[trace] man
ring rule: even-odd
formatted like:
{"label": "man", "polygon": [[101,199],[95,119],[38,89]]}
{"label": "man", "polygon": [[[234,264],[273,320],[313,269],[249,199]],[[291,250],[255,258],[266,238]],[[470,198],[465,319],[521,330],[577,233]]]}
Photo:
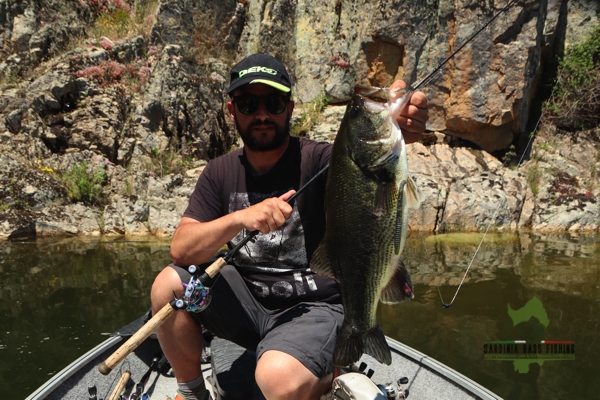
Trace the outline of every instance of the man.
{"label": "man", "polygon": [[[165,268],[155,279],[151,296],[154,313],[172,299],[173,294],[182,295],[182,282],[188,282],[190,275],[181,266],[205,263],[224,245],[235,246],[248,233],[257,230],[261,232],[235,255],[231,266],[226,266],[209,286],[213,296],[210,305],[200,313],[177,312],[157,330],[161,346],[172,366],[179,385],[178,398],[187,400],[208,398],[200,368],[202,345],[201,324],[217,335],[257,352],[256,382],[267,399],[318,399],[331,384],[333,349],[337,330],[344,317],[338,285],[334,280],[314,274],[308,269],[310,258],[323,236],[325,227],[324,198],[325,174],[313,183],[290,205],[286,201],[328,163],[332,145],[289,137],[289,125],[294,105],[290,99],[292,83],[284,66],[271,56],[255,53],[231,69],[231,87],[226,91],[232,97],[227,107],[244,144],[243,148],[211,161],[200,177],[183,217],[172,238],[171,253],[174,265]],[[407,144],[418,140],[428,118],[427,99],[423,93],[416,92],[399,119]],[[397,80],[392,87],[403,87],[405,83]]]}

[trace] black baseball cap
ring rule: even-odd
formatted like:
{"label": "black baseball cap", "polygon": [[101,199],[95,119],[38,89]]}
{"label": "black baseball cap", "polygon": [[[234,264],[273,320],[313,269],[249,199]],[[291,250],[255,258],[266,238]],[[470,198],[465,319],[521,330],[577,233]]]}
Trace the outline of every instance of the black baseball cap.
{"label": "black baseball cap", "polygon": [[230,73],[230,86],[225,93],[229,94],[242,85],[255,83],[262,83],[268,85],[286,93],[290,93],[292,85],[291,80],[283,64],[273,57],[266,54],[252,54],[233,67]]}

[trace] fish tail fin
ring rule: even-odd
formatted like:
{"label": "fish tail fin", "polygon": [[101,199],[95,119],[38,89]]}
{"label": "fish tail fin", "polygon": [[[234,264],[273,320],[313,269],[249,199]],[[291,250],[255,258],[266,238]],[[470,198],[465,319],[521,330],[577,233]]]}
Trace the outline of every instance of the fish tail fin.
{"label": "fish tail fin", "polygon": [[375,327],[368,331],[364,338],[364,352],[368,354],[374,358],[381,363],[388,365],[392,364],[391,363],[391,352],[386,340],[384,333],[381,327],[376,323]]}
{"label": "fish tail fin", "polygon": [[354,332],[344,323],[337,339],[334,351],[334,365],[339,366],[346,366],[359,361],[363,354],[367,354],[371,356],[381,363],[391,365],[391,353],[382,329],[377,323],[372,329],[363,334]]}
{"label": "fish tail fin", "polygon": [[388,283],[383,289],[380,296],[380,302],[387,304],[396,304],[404,300],[414,298],[414,287],[410,275],[401,259],[398,259],[398,263],[396,271]]}

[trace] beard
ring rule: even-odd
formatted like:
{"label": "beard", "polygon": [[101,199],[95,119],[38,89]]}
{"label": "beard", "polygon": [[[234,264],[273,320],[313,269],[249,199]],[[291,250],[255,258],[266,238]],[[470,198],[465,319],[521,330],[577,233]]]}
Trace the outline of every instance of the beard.
{"label": "beard", "polygon": [[[242,130],[237,121],[235,121],[236,127],[244,144],[244,146],[253,151],[258,151],[256,152],[275,150],[281,146],[289,135],[290,129],[290,120],[288,119],[284,126],[277,125],[273,120],[267,120],[263,122],[257,121],[249,126],[246,130]],[[271,126],[275,129],[275,133],[273,137],[255,136],[252,135],[252,128],[257,125],[267,125]]]}

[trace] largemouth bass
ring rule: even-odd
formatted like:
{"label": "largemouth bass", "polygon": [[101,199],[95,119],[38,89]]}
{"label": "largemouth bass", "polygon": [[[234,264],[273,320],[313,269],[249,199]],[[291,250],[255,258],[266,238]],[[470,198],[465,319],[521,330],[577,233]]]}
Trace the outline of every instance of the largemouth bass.
{"label": "largemouth bass", "polygon": [[334,365],[345,366],[357,361],[365,352],[388,366],[391,362],[391,353],[382,330],[376,320],[376,310],[379,302],[394,303],[413,298],[413,286],[409,275],[400,257],[405,244],[409,207],[418,207],[420,198],[417,187],[409,175],[405,142],[396,120],[408,101],[412,92],[392,93],[387,89],[356,86],[354,95],[348,105],[333,146],[326,188],[326,235],[311,259],[311,268],[314,272],[334,278],[340,283],[344,308],[344,321],[338,336],[334,353]]}

